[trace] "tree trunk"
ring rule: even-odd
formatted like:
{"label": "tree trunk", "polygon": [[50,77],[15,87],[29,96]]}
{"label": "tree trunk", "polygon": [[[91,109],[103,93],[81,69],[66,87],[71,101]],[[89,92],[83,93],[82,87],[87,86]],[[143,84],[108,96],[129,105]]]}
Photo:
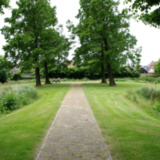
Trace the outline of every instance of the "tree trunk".
{"label": "tree trunk", "polygon": [[39,67],[36,67],[35,71],[36,77],[36,84],[37,88],[39,86],[41,86],[40,71]]}
{"label": "tree trunk", "polygon": [[48,70],[48,66],[47,62],[44,63],[45,73],[45,84],[51,84],[50,79],[49,81]]}
{"label": "tree trunk", "polygon": [[[115,83],[112,71],[111,65],[112,64],[108,63],[107,63],[107,67],[109,80],[109,85],[112,86],[116,86],[116,83]],[[104,45],[106,46],[104,46],[106,53],[108,50],[108,45],[107,40],[108,39],[104,38]],[[107,58],[108,62],[110,61],[110,57],[108,56]]]}
{"label": "tree trunk", "polygon": [[109,79],[109,85],[112,86],[116,86],[116,83],[115,83],[112,71],[111,65],[109,64],[107,64],[108,73]]}
{"label": "tree trunk", "polygon": [[106,80],[105,72],[104,61],[104,51],[103,44],[101,44],[101,73],[102,79],[101,83],[107,83]]}
{"label": "tree trunk", "polygon": [[102,62],[101,67],[102,80],[101,83],[108,83],[106,82],[105,71],[104,64]]}

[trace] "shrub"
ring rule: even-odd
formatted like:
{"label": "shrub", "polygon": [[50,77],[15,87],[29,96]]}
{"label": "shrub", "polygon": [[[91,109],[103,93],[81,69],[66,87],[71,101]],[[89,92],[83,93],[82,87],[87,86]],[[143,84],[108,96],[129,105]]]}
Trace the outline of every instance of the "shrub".
{"label": "shrub", "polygon": [[160,103],[158,102],[156,102],[153,107],[156,111],[160,112]]}
{"label": "shrub", "polygon": [[24,86],[20,86],[15,89],[10,88],[6,88],[0,95],[0,109],[2,112],[6,111],[10,111],[14,110],[23,106],[31,103],[37,98],[37,94],[36,90],[33,86],[29,86],[28,85]]}
{"label": "shrub", "polygon": [[8,76],[6,70],[2,69],[1,71],[0,69],[0,82],[3,83],[7,82]]}
{"label": "shrub", "polygon": [[114,73],[114,77],[118,78],[122,78],[127,77],[136,78],[140,77],[140,72],[136,70],[132,70],[130,67],[130,69],[126,67],[121,67],[119,70]]}
{"label": "shrub", "polygon": [[19,72],[17,72],[13,74],[11,79],[17,81],[17,80],[21,80],[22,78],[21,73]]}
{"label": "shrub", "polygon": [[18,108],[18,107],[15,95],[13,93],[9,93],[11,94],[8,94],[4,97],[3,102],[4,111],[5,110],[13,110],[17,108]]}
{"label": "shrub", "polygon": [[[136,103],[141,106],[147,108],[149,107],[155,110],[156,112],[160,112],[160,90],[155,90],[157,89],[147,87],[143,87],[143,88],[136,90],[129,90],[126,95],[127,98],[135,103]],[[141,98],[143,97],[144,99]]]}
{"label": "shrub", "polygon": [[[49,77],[54,78],[63,78],[76,79],[80,79],[87,78],[93,80],[100,79],[101,77],[101,69],[100,71],[99,67],[92,67],[94,68],[90,67],[75,67],[71,68],[55,68],[49,71]],[[134,70],[133,71],[129,69],[128,69],[125,67],[121,67],[119,70],[119,71],[114,72],[114,76],[115,78],[132,77],[132,78],[135,77],[139,77],[140,75],[140,73],[138,71]],[[106,71],[106,77],[108,77],[108,73]]]}
{"label": "shrub", "polygon": [[160,90],[155,90],[157,89],[147,87],[143,87],[143,88],[137,90],[137,93],[143,97],[147,99],[156,100],[160,100]]}
{"label": "shrub", "polygon": [[154,69],[156,74],[159,75],[160,75],[160,60],[155,64]]}
{"label": "shrub", "polygon": [[36,89],[32,86],[20,86],[22,87],[18,87],[15,93],[17,97],[18,102],[19,100],[20,105],[22,105],[22,106],[30,103],[34,100],[32,99],[36,99],[37,98],[37,94]]}
{"label": "shrub", "polygon": [[49,70],[49,77],[55,78],[59,78],[57,77],[61,78],[76,79],[81,79],[86,78],[91,79],[95,80],[93,79],[100,79],[101,77],[101,75],[99,71],[95,71],[94,67],[93,69],[87,68],[82,68],[74,67],[72,68],[56,69],[56,68],[51,70],[50,72]]}
{"label": "shrub", "polygon": [[[143,107],[148,109],[149,106],[153,111],[153,109],[157,112],[159,113],[160,111],[160,90],[155,89],[155,88],[144,87],[142,88],[141,88],[137,90],[129,90],[126,95],[127,98],[132,101]],[[152,113],[154,112],[149,112]],[[142,98],[143,96],[143,100]]]}

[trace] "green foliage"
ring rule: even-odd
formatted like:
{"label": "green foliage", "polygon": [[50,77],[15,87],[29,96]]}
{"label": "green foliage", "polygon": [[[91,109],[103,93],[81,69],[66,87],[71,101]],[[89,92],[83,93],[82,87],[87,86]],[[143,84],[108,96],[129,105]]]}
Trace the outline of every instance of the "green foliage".
{"label": "green foliage", "polygon": [[[61,33],[55,29],[51,28],[47,29],[41,33],[42,38],[41,45],[43,52],[41,60],[43,63],[46,62],[49,64],[47,65],[53,65],[53,66],[57,63],[59,63],[67,59],[69,48],[70,50],[70,44],[71,44],[65,36]],[[59,26],[58,30],[63,30],[62,26]]]}
{"label": "green foliage", "polygon": [[15,96],[12,92],[4,95],[3,95],[2,99],[3,97],[3,102],[1,111],[3,111],[3,112],[7,110],[12,110],[10,111],[17,109],[18,107],[17,101]]}
{"label": "green foliage", "polygon": [[0,56],[0,82],[3,83],[7,82],[7,80],[9,77],[9,72],[10,70],[13,66],[11,62],[10,62],[2,56]]}
{"label": "green foliage", "polygon": [[8,75],[5,69],[1,69],[0,72],[0,82],[3,83],[7,82],[8,76]]}
{"label": "green foliage", "polygon": [[126,97],[136,103],[138,103],[138,99],[137,94],[135,91],[131,90],[130,90],[128,91],[127,92]]}
{"label": "green foliage", "polygon": [[[138,18],[144,22],[144,23],[149,24],[155,27],[159,27],[160,25],[160,19],[159,21],[160,13],[160,1],[158,0],[125,0],[125,2],[132,2],[129,10],[132,10],[133,12],[136,16],[136,17],[140,17]],[[139,16],[138,14],[138,9],[140,12]]]}
{"label": "green foliage", "polygon": [[137,104],[140,105],[148,110],[152,109],[153,114],[155,114],[154,110],[157,112],[155,113],[160,112],[160,90],[155,89],[155,88],[148,87],[144,87],[139,89],[138,88],[135,92],[135,90],[131,90],[127,91],[127,93],[126,97]]}
{"label": "green foliage", "polygon": [[159,77],[147,76],[142,76],[144,77],[140,77],[138,80],[146,82],[149,82],[160,83],[160,78]]}
{"label": "green foliage", "polygon": [[21,72],[17,72],[13,74],[11,78],[11,80],[16,80],[14,81],[21,80],[22,79]]}
{"label": "green foliage", "polygon": [[[92,65],[92,66],[96,64],[99,68],[103,66],[103,70],[107,69],[110,81],[110,85],[115,85],[113,76],[113,72],[117,71],[121,66],[125,65],[128,59],[132,60],[136,57],[140,57],[139,53],[134,51],[134,47],[136,43],[136,38],[129,33],[129,25],[128,21],[130,17],[124,9],[121,13],[118,10],[118,3],[112,0],[90,0],[86,1],[82,0],[80,2],[81,7],[77,16],[80,20],[79,24],[75,27],[70,23],[69,29],[72,30],[72,33],[77,35],[80,40],[81,46],[76,50],[75,61],[80,62],[86,63]],[[139,58],[137,58],[138,62],[139,64]]]}
{"label": "green foliage", "polygon": [[[41,44],[42,44],[43,54],[42,59],[41,57],[41,62],[44,68],[45,82],[47,84],[51,83],[50,82],[48,76],[48,68],[51,67],[59,66],[65,62],[67,58],[69,51],[71,43],[69,41],[66,37],[57,31],[52,28],[53,29],[49,28],[51,29],[46,29],[42,34],[42,38],[43,40]],[[62,29],[64,29],[60,26],[59,26],[58,30]]]}
{"label": "green foliage", "polygon": [[[55,68],[49,71],[49,77],[52,78],[59,78],[57,77],[61,78],[76,79],[81,79],[86,78],[92,80],[100,79],[101,77],[101,71],[99,69],[90,67],[74,67],[72,68],[60,68],[62,69]],[[114,76],[118,78],[128,77],[135,78],[140,76],[140,73],[138,71],[134,70],[133,71],[126,67],[121,67],[119,70],[114,72]],[[107,78],[108,74],[107,71],[105,74]]]}
{"label": "green foliage", "polygon": [[87,68],[81,67],[82,68],[72,67],[74,68],[70,68],[58,69],[56,68],[51,70],[50,72],[49,70],[49,77],[56,78],[62,78],[77,79],[81,79],[86,78],[94,80],[95,79],[100,79],[100,72],[95,70],[91,68]]}
{"label": "green foliage", "polygon": [[160,103],[158,102],[156,102],[153,107],[157,112],[160,112]]}
{"label": "green foliage", "polygon": [[0,14],[1,14],[5,13],[3,11],[4,6],[5,8],[9,7],[9,0],[0,0]]}
{"label": "green foliage", "polygon": [[114,72],[114,76],[118,78],[122,78],[127,77],[136,78],[140,77],[140,72],[137,70],[127,67],[120,67],[119,70]]}
{"label": "green foliage", "polygon": [[0,115],[0,159],[3,160],[31,160],[35,159],[35,151],[42,141],[43,137],[44,138],[47,131],[50,127],[52,122],[55,117],[58,110],[68,90],[70,85],[68,84],[56,84],[54,85],[44,85],[41,87],[36,89],[38,93],[40,96],[37,101],[33,103],[24,108],[17,111],[13,114],[5,115]]}
{"label": "green foliage", "polygon": [[[152,108],[152,104],[139,96],[135,93],[137,95],[135,99],[137,99],[138,103],[134,103],[126,98],[124,95],[131,95],[132,97],[132,92],[127,93],[127,90],[135,90],[144,86],[146,83],[136,83],[127,81],[125,82],[119,82],[117,87],[112,88],[105,85],[107,84],[84,84],[83,87],[86,96],[96,119],[100,128],[106,143],[108,144],[112,144],[112,146],[108,145],[109,149],[114,160],[153,160],[160,159],[160,142],[159,144],[160,138],[160,129],[159,124],[160,126],[160,114]],[[141,105],[142,100],[144,103],[144,105]],[[157,87],[160,88],[159,84]]]}
{"label": "green foliage", "polygon": [[37,97],[37,92],[33,86],[28,86],[28,85],[26,86],[20,86],[14,89],[10,88],[8,88],[4,89],[2,93],[0,95],[0,111],[4,112],[9,111],[11,111],[21,107],[28,104],[32,103]]}
{"label": "green foliage", "polygon": [[5,51],[5,56],[11,58],[13,62],[17,64],[18,63],[21,68],[29,68],[33,67],[36,71],[36,77],[37,81],[36,85],[38,86],[41,85],[40,78],[40,71],[39,67],[41,66],[42,57],[44,49],[43,45],[43,41],[45,41],[44,37],[44,33],[48,30],[52,30],[55,26],[57,23],[57,19],[55,15],[56,14],[55,7],[51,7],[50,4],[49,0],[33,0],[31,1],[21,0],[17,2],[18,7],[17,8],[12,10],[12,14],[10,18],[6,18],[5,20],[9,25],[3,27],[2,32],[4,35],[7,42],[7,43],[3,48]]}
{"label": "green foliage", "polygon": [[156,74],[159,75],[160,75],[160,60],[155,64],[154,69]]}
{"label": "green foliage", "polygon": [[150,99],[154,101],[157,100],[158,101],[159,100],[160,102],[160,90],[156,90],[155,88],[144,87],[142,88],[137,90],[137,93],[143,97],[147,99]]}
{"label": "green foliage", "polygon": [[4,57],[2,56],[0,56],[0,68],[4,69],[9,70],[13,67],[13,64]]}

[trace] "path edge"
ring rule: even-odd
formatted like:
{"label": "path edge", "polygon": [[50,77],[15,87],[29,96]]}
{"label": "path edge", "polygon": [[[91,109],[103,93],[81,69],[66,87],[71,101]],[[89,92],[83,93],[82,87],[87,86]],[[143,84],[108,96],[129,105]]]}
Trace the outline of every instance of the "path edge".
{"label": "path edge", "polygon": [[108,148],[107,144],[106,144],[103,136],[101,130],[98,125],[97,121],[94,115],[90,105],[88,101],[87,97],[84,91],[83,84],[81,84],[82,89],[84,93],[86,101],[87,101],[89,110],[90,110],[95,122],[97,130],[100,132],[100,136],[99,137],[102,141],[104,143],[105,149],[107,151],[105,151],[107,155],[108,160],[113,160],[113,159]]}
{"label": "path edge", "polygon": [[41,154],[42,150],[46,144],[46,141],[50,134],[52,129],[58,118],[60,113],[64,106],[63,105],[65,99],[67,95],[71,88],[71,85],[65,96],[62,102],[61,103],[61,104],[57,112],[55,117],[54,118],[52,123],[50,127],[46,133],[45,135],[46,135],[42,142],[40,147],[39,147],[38,151],[35,156],[34,160],[38,160]]}

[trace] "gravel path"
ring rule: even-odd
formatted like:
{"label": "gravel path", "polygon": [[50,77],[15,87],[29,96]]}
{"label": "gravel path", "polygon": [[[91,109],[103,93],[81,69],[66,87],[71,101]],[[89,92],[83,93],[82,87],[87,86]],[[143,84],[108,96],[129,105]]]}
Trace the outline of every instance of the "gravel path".
{"label": "gravel path", "polygon": [[82,88],[80,84],[73,84],[71,88],[67,94],[55,119],[44,140],[44,141],[36,158],[36,160],[112,160],[108,150],[104,141],[92,112],[85,96]]}

